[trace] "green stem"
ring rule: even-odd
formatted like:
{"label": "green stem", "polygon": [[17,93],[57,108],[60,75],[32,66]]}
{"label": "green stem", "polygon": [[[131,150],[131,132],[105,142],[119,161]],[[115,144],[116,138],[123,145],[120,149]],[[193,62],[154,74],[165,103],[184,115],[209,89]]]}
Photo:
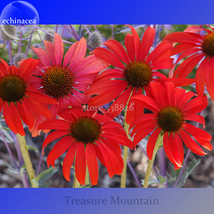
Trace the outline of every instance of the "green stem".
{"label": "green stem", "polygon": [[85,181],[85,185],[90,184],[89,175],[88,167],[86,167],[86,174]]}
{"label": "green stem", "polygon": [[158,150],[162,143],[163,137],[162,135],[159,135],[157,140],[155,146],[153,153],[152,160],[149,160],[148,163],[147,169],[144,181],[144,186],[142,187],[147,188],[148,188],[149,183],[149,179],[151,174],[152,169],[156,154]]}
{"label": "green stem", "polygon": [[[121,175],[121,180],[120,187],[122,188],[126,188],[126,183],[127,167],[127,161],[129,148],[125,146],[124,145],[123,152],[123,160],[124,164],[123,171]],[[133,91],[130,94],[130,95],[125,108],[124,123],[124,128],[128,138],[130,138],[129,133],[129,126],[126,122],[127,111],[128,105],[129,102]]]}
{"label": "green stem", "polygon": [[79,188],[80,186],[80,184],[76,178],[76,175],[74,175],[74,179],[73,188]]}
{"label": "green stem", "polygon": [[21,151],[26,167],[27,171],[30,181],[32,187],[34,188],[38,188],[38,184],[35,181],[35,177],[36,179],[35,175],[31,160],[29,155],[28,150],[26,143],[25,137],[18,134],[17,135],[17,136],[19,143]]}

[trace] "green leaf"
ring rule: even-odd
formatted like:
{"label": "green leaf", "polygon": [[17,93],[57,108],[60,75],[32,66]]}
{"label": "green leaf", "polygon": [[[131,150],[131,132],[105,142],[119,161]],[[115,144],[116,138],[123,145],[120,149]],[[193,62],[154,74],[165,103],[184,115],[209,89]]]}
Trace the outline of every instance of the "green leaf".
{"label": "green leaf", "polygon": [[36,181],[39,183],[39,187],[43,187],[41,186],[44,185],[46,181],[47,182],[58,170],[58,168],[54,169],[56,168],[51,167],[50,168],[41,173],[36,177]]}
{"label": "green leaf", "polygon": [[160,182],[160,184],[164,184],[166,181],[166,177],[164,177],[160,175],[159,177],[158,175],[158,178]]}
{"label": "green leaf", "polygon": [[27,149],[30,150],[34,150],[32,151],[38,152],[37,148],[33,147],[34,146],[27,145]]}
{"label": "green leaf", "polygon": [[[149,185],[152,184],[159,184],[160,182],[158,179],[150,178],[148,183]],[[144,180],[141,180],[142,185],[144,185]]]}
{"label": "green leaf", "polygon": [[195,158],[193,161],[192,160],[189,166],[183,173],[181,177],[179,182],[176,187],[178,188],[183,186],[186,182],[187,179],[198,165],[200,164],[201,160],[201,159],[196,160]]}

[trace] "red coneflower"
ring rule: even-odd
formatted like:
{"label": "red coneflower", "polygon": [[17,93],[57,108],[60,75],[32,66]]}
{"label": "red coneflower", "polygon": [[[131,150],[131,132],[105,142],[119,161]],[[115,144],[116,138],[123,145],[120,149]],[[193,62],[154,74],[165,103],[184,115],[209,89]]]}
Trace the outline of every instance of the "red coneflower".
{"label": "red coneflower", "polygon": [[[209,150],[213,148],[210,142],[212,137],[207,132],[186,122],[189,121],[195,121],[205,125],[205,121],[202,116],[196,114],[205,109],[208,103],[205,95],[198,96],[194,98],[195,94],[192,92],[185,93],[185,90],[181,88],[175,88],[174,83],[165,83],[165,87],[160,84],[155,83],[151,83],[150,90],[151,97],[142,95],[135,95],[131,101],[139,103],[154,113],[148,113],[143,115],[131,123],[130,129],[133,129],[130,136],[134,136],[134,144],[135,146],[144,138],[153,131],[148,141],[147,148],[147,154],[149,159],[152,159],[153,152],[157,139],[160,134],[163,135],[163,146],[166,154],[169,159],[174,165],[176,169],[182,167],[184,152],[182,142],[193,152],[199,155],[204,155],[206,154],[195,141],[196,140],[200,145]],[[195,140],[192,139],[193,136]]]}
{"label": "red coneflower", "polygon": [[[137,94],[143,94],[143,90],[148,91],[149,86],[152,81],[163,81],[167,77],[156,70],[161,69],[168,69],[172,68],[172,63],[173,59],[169,58],[171,54],[172,45],[168,41],[162,42],[149,54],[151,48],[155,37],[155,29],[148,27],[144,34],[141,42],[136,30],[130,26],[133,35],[127,34],[125,38],[125,44],[127,52],[119,42],[115,40],[107,40],[104,44],[110,49],[102,48],[96,48],[93,52],[97,57],[105,61],[116,68],[106,70],[99,75],[86,93],[89,95],[98,95],[90,99],[88,103],[89,105],[102,106],[116,99],[111,106],[108,115],[114,118],[123,110],[130,96],[133,96]],[[190,83],[189,80],[182,80],[176,79],[177,83],[185,85]],[[126,122],[131,121],[129,117]],[[131,112],[135,115],[136,111]]]}
{"label": "red coneflower", "polygon": [[[185,32],[180,32],[172,33],[166,36],[164,40],[170,40],[168,41],[179,43],[172,52],[172,55],[179,54],[181,53],[177,61],[177,63],[184,58],[184,60],[175,70],[173,77],[178,77],[183,78],[187,77],[196,65],[199,64],[196,74],[196,90],[199,95],[204,95],[205,84],[207,89],[207,90],[213,100],[214,100],[214,74],[213,70],[214,66],[214,28],[210,26],[210,29],[205,29],[201,27],[197,26],[191,26],[186,29]],[[204,35],[198,34],[205,31]]]}
{"label": "red coneflower", "polygon": [[35,88],[31,86],[31,82],[36,78],[32,76],[33,72],[35,71],[39,61],[34,59],[24,59],[19,68],[12,65],[11,68],[4,60],[0,59],[0,111],[3,107],[3,114],[5,121],[11,130],[16,134],[18,133],[23,136],[25,133],[23,127],[22,121],[31,128],[33,126],[36,114],[43,115],[44,117],[51,118],[51,114],[48,109],[44,107],[44,104],[56,104],[57,102],[53,99],[47,96],[43,95],[40,91]]}
{"label": "red coneflower", "polygon": [[[53,118],[55,118],[59,110],[65,109],[69,106],[80,106],[88,101],[88,97],[83,93],[99,72],[103,70],[106,66],[102,61],[98,59],[93,55],[89,56],[85,58],[86,53],[87,49],[86,39],[83,38],[79,41],[75,43],[69,48],[64,57],[64,48],[62,38],[57,34],[55,34],[54,44],[48,41],[44,41],[44,43],[46,50],[39,48],[33,48],[34,51],[39,57],[41,69],[37,74],[37,79],[32,83],[37,87],[45,94],[57,100],[59,104],[51,105],[50,110],[53,115]],[[38,118],[37,124],[43,122],[42,118]]]}
{"label": "red coneflower", "polygon": [[121,174],[123,169],[123,161],[121,155],[120,145],[124,145],[128,147],[132,147],[132,142],[127,137],[123,127],[114,121],[110,117],[100,114],[95,111],[84,110],[81,108],[74,108],[59,113],[60,119],[56,120],[52,120],[45,122],[39,126],[39,129],[53,129],[57,130],[48,135],[43,145],[43,149],[54,140],[63,137],[58,141],[49,154],[47,160],[47,164],[54,166],[56,159],[60,157],[63,153],[67,152],[66,156],[63,163],[63,173],[66,180],[70,181],[70,170],[75,160],[75,169],[76,177],[80,184],[85,185],[86,167],[87,164],[92,185],[96,185],[98,180],[98,166],[97,157],[103,165],[107,168],[110,178],[115,174]]}
{"label": "red coneflower", "polygon": [[79,41],[73,44],[68,50],[65,55],[63,60],[64,48],[62,38],[57,34],[55,34],[54,44],[48,41],[44,41],[44,43],[46,50],[39,48],[33,48],[34,52],[38,55],[41,63],[41,71],[37,74],[39,77],[35,83],[39,87],[42,92],[55,99],[59,101],[59,106],[52,106],[52,110],[56,108],[61,109],[69,105],[76,106],[86,102],[87,98],[83,93],[91,82],[96,77],[97,73],[103,70],[106,66],[103,61],[99,60],[93,55],[89,56],[85,58],[86,53],[87,49],[86,39],[83,38]]}

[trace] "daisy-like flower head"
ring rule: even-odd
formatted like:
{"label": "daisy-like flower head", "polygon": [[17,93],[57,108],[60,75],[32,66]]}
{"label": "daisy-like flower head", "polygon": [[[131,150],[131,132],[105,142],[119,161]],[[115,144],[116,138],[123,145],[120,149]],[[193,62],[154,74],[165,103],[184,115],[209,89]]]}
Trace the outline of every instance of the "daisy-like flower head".
{"label": "daisy-like flower head", "polygon": [[144,108],[149,109],[153,113],[146,113],[131,123],[130,128],[132,129],[131,135],[134,139],[133,141],[135,146],[145,137],[152,132],[151,136],[149,138],[147,146],[147,154],[149,159],[152,159],[153,152],[157,139],[160,134],[163,135],[163,146],[166,154],[169,159],[174,165],[176,169],[182,167],[184,153],[182,141],[193,153],[200,155],[205,155],[205,153],[198,144],[209,150],[213,148],[210,143],[211,137],[207,132],[186,122],[189,121],[194,121],[205,125],[205,121],[203,117],[197,114],[203,110],[208,105],[207,98],[205,95],[198,96],[194,98],[195,94],[191,92],[186,93],[184,89],[175,87],[173,83],[167,82],[164,86],[158,83],[151,83],[150,92],[151,96],[137,95],[132,98],[132,102],[140,103]]}
{"label": "daisy-like flower head", "polygon": [[66,180],[70,181],[70,170],[75,160],[75,169],[76,177],[80,184],[85,185],[86,165],[87,165],[89,172],[91,183],[92,185],[96,185],[98,181],[98,166],[97,157],[103,165],[107,168],[110,178],[115,174],[121,174],[123,169],[123,161],[121,155],[120,144],[132,148],[132,142],[127,137],[123,127],[114,121],[110,117],[100,114],[95,111],[84,110],[81,108],[74,108],[59,113],[60,119],[56,120],[52,120],[45,122],[38,127],[41,129],[53,129],[57,130],[49,134],[43,144],[43,149],[54,140],[63,137],[55,145],[49,154],[47,160],[47,164],[54,166],[56,159],[58,158],[67,151],[67,153],[63,162],[63,173]]}
{"label": "daisy-like flower head", "polygon": [[86,40],[83,38],[79,41],[75,43],[69,48],[64,57],[64,48],[62,38],[57,34],[55,34],[54,44],[48,41],[44,41],[45,49],[39,48],[33,48],[34,52],[38,55],[41,63],[41,70],[37,74],[38,77],[34,84],[45,94],[59,101],[59,105],[52,105],[50,109],[55,115],[58,111],[63,109],[70,105],[71,106],[79,106],[87,101],[87,96],[82,93],[86,90],[88,86],[93,80],[99,72],[103,70],[106,66],[103,61],[99,60],[93,55],[89,56],[85,58],[87,47]]}
{"label": "daisy-like flower head", "polygon": [[184,78],[188,76],[195,66],[199,64],[196,73],[196,90],[199,95],[204,95],[205,84],[210,97],[214,100],[214,69],[213,71],[214,65],[214,28],[210,26],[210,29],[206,29],[198,26],[189,26],[184,32],[180,32],[172,33],[166,36],[164,39],[173,42],[178,43],[172,52],[172,55],[179,54],[180,55],[175,63],[179,63],[183,58],[184,60],[175,70],[173,76],[174,77]]}
{"label": "daisy-like flower head", "polygon": [[[108,40],[103,44],[109,48],[109,49],[98,47],[93,52],[98,58],[102,59],[114,67],[114,68],[106,70],[101,73],[86,93],[89,95],[98,95],[90,99],[88,103],[89,105],[102,106],[114,100],[115,100],[111,106],[108,115],[115,118],[124,108],[130,96],[133,96],[137,94],[143,94],[143,90],[148,91],[151,81],[160,81],[167,80],[166,76],[156,70],[163,69],[168,69],[172,68],[172,63],[173,59],[170,58],[172,46],[169,41],[161,42],[150,54],[149,52],[153,44],[155,36],[155,29],[148,27],[143,36],[142,41],[140,39],[135,29],[130,26],[133,35],[127,34],[125,38],[125,43],[126,51],[124,48],[117,40]],[[182,82],[178,79],[178,84],[190,84],[189,80],[183,80]],[[127,119],[128,124],[133,116]],[[117,108],[118,104],[120,108]],[[133,114],[137,111],[133,112]]]}
{"label": "daisy-like flower head", "polygon": [[44,107],[44,104],[53,104],[58,103],[53,99],[44,95],[37,89],[31,86],[31,82],[36,78],[32,76],[33,72],[35,71],[39,61],[34,59],[27,59],[23,61],[19,68],[12,65],[11,67],[3,60],[1,58],[0,63],[0,110],[4,109],[3,110],[3,115],[6,122],[10,129],[16,134],[25,135],[23,127],[22,121],[32,129],[34,122],[35,114],[42,115],[47,118],[51,118],[51,115],[48,109]]}

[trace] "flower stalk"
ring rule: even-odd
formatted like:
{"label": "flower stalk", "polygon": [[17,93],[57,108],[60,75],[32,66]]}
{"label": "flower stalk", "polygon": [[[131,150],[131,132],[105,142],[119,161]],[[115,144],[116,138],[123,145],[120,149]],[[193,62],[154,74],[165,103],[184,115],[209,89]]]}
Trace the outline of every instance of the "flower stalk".
{"label": "flower stalk", "polygon": [[161,134],[158,137],[158,138],[156,142],[152,157],[152,159],[148,161],[148,164],[146,173],[144,181],[144,185],[143,186],[144,188],[148,188],[149,182],[149,180],[151,173],[153,165],[157,152],[159,148],[162,145],[163,137]]}
{"label": "flower stalk", "polygon": [[38,184],[34,181],[36,177],[35,176],[35,175],[32,164],[28,151],[28,149],[26,143],[25,137],[20,135],[21,134],[17,134],[17,136],[19,143],[21,151],[24,161],[26,165],[27,172],[30,180],[31,186],[34,188],[38,188]]}
{"label": "flower stalk", "polygon": [[[123,160],[124,164],[123,171],[121,175],[121,182],[120,186],[121,188],[125,188],[126,186],[126,180],[127,168],[127,164],[128,152],[129,148],[125,146],[124,145],[123,152]],[[132,92],[131,92],[128,100],[126,104],[125,110],[124,121],[124,128],[128,138],[130,138],[129,133],[129,126],[126,122],[126,118],[128,109],[128,103],[129,103],[133,90],[132,91]]]}

